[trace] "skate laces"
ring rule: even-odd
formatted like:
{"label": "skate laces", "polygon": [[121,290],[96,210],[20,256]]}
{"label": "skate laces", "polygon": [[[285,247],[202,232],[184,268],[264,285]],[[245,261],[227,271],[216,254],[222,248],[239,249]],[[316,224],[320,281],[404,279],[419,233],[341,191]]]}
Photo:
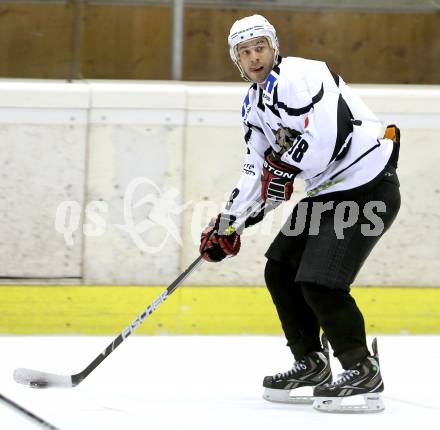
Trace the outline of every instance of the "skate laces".
{"label": "skate laces", "polygon": [[306,370],[307,368],[306,364],[304,359],[299,361],[295,361],[292,368],[287,371],[279,373],[278,373],[273,377],[276,379],[285,378],[291,376],[296,373],[302,370]]}
{"label": "skate laces", "polygon": [[355,376],[357,376],[361,373],[358,370],[354,369],[349,369],[338,375],[336,380],[329,384],[330,385],[334,386],[343,383],[347,382]]}

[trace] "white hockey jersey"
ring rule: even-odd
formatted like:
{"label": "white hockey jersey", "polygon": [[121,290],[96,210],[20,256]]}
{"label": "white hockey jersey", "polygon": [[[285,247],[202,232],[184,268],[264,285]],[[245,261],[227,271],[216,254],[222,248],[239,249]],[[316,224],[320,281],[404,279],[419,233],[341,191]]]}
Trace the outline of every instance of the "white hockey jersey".
{"label": "white hockey jersey", "polygon": [[282,58],[269,75],[263,89],[255,84],[251,86],[245,98],[242,109],[243,127],[247,148],[242,175],[227,204],[224,213],[237,216],[261,196],[261,173],[265,154],[273,150],[279,152],[282,148],[276,143],[276,133],[283,129],[288,129],[296,136],[290,149],[281,156],[283,161],[302,170],[295,178],[305,180],[307,196],[316,196],[331,192],[347,190],[363,185],[375,178],[384,168],[391,155],[393,144],[391,140],[379,138],[383,128],[378,119],[359,97],[323,62],[294,57]]}

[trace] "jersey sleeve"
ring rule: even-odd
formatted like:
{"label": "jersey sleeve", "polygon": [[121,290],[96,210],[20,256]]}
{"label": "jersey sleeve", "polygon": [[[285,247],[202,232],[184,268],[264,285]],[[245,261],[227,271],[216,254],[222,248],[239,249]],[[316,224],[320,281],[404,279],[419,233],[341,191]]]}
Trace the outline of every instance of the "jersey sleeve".
{"label": "jersey sleeve", "polygon": [[[227,203],[223,211],[224,214],[230,215],[238,219],[243,220],[242,215],[252,207],[256,202],[261,201],[261,174],[264,158],[265,151],[269,148],[269,144],[262,133],[248,124],[243,125],[247,148],[241,176],[237,184],[233,190]],[[245,227],[258,223],[265,215],[261,209],[257,214],[246,219]]]}

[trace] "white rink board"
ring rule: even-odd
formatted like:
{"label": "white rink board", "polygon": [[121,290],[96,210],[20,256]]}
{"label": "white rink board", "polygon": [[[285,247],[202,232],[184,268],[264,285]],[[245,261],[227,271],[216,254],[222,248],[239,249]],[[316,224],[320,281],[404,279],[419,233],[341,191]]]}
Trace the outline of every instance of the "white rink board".
{"label": "white rink board", "polygon": [[54,277],[81,277],[82,254],[81,249],[82,235],[75,235],[74,246],[66,246],[62,236],[55,233],[54,222],[55,214],[60,201],[73,199],[81,204],[84,198],[85,148],[86,126],[82,125],[53,124],[49,125],[29,124],[0,124],[0,169],[2,173],[0,184],[0,216],[1,220],[0,269],[1,276],[19,277],[34,276],[49,278]]}
{"label": "white rink board", "polygon": [[[440,401],[436,391],[440,380],[432,366],[440,359],[440,336],[382,336],[377,339],[385,390],[382,396],[386,407],[384,412],[377,414],[328,414],[316,411],[307,405],[289,405],[270,403],[262,399],[262,376],[286,370],[292,366],[293,359],[282,337],[256,336],[167,336],[151,337],[133,336],[128,339],[75,389],[34,390],[17,384],[12,380],[13,369],[21,366],[65,374],[81,370],[110,342],[112,338],[92,337],[0,337],[1,350],[9,353],[2,357],[0,372],[1,393],[63,430],[113,430],[147,428],[158,430],[180,429],[185,430],[263,430],[318,429],[335,430],[355,428],[359,430],[386,429],[413,430],[421,425],[434,426],[440,419]],[[40,428],[0,403],[1,428],[12,430],[31,430]],[[331,358],[333,374],[341,371],[337,361]]]}
{"label": "white rink board", "polygon": [[[102,200],[108,204],[108,211],[102,216],[105,220],[105,231],[101,236],[87,237],[84,252],[85,277],[88,283],[99,284],[140,284],[145,283],[160,284],[178,275],[180,251],[176,241],[180,239],[180,214],[167,214],[171,208],[162,198],[162,206],[155,205],[154,200],[149,200],[141,204],[141,200],[146,196],[164,196],[165,191],[171,195],[174,204],[181,205],[182,144],[182,126],[148,125],[131,125],[130,127],[94,125],[90,128],[89,153],[89,174],[87,180],[87,194],[89,202]],[[142,228],[140,234],[142,240],[138,247],[127,232],[128,216],[132,217],[132,224]],[[170,237],[167,228],[168,224],[160,225],[164,218],[171,220],[171,225],[175,227],[176,240]],[[155,208],[156,213],[150,212],[153,204]],[[139,203],[140,207],[129,209]],[[148,221],[148,216],[154,219]]]}
{"label": "white rink board", "polygon": [[[91,81],[91,105],[89,129],[89,159],[87,181],[87,200],[91,202],[102,201],[108,205],[108,210],[103,214],[105,229],[103,234],[86,238],[84,252],[84,278],[88,284],[162,284],[164,280],[176,277],[179,271],[180,251],[173,237],[180,239],[180,214],[172,214],[163,193],[168,193],[176,205],[181,204],[182,160],[185,95],[184,86],[177,84],[125,82],[116,86],[111,81]],[[175,229],[171,238],[167,228],[170,224]],[[126,228],[138,229],[131,235]],[[157,205],[156,197],[161,199],[162,205]]]}
{"label": "white rink board", "polygon": [[[7,277],[56,280],[63,283],[74,277],[79,283],[102,284],[168,284],[196,257],[200,232],[210,218],[220,211],[239,177],[245,149],[240,122],[241,102],[247,88],[247,84],[183,83],[159,81],[83,81],[71,83],[57,81],[0,79],[0,165],[3,177],[0,186],[0,213],[2,217],[0,251],[0,276]],[[385,123],[396,121],[402,129],[402,145],[399,172],[403,202],[400,214],[395,224],[375,249],[356,282],[360,284],[410,286],[437,286],[440,278],[440,244],[438,167],[440,160],[440,88],[436,86],[418,86],[354,85],[355,89]],[[245,232],[241,255],[221,265],[206,265],[186,282],[197,285],[248,285],[263,284],[264,252],[288,215],[293,203],[303,196],[303,184],[297,184],[294,199],[258,225]],[[81,223],[73,234],[73,245],[66,245],[62,235],[56,232],[54,225],[57,206],[67,200],[74,200],[80,209]],[[135,190],[131,205],[140,204],[127,215],[124,205],[131,186]],[[133,217],[130,233],[127,228],[127,216]]]}
{"label": "white rink board", "polygon": [[55,214],[60,201],[74,200],[82,206],[84,199],[87,127],[87,114],[89,103],[89,91],[87,85],[80,83],[69,84],[64,81],[0,79],[0,168],[2,175],[0,183],[0,276],[9,277],[72,278],[80,279],[82,275],[82,236],[76,232],[73,236],[74,244],[68,247],[60,234],[56,234],[54,226]]}

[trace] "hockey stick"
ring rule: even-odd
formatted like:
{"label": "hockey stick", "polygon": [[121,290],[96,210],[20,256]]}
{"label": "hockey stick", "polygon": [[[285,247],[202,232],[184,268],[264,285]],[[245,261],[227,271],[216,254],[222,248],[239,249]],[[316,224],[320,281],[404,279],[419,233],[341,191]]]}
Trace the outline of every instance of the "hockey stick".
{"label": "hockey stick", "polygon": [[41,418],[37,416],[31,412],[10,399],[1,394],[0,395],[0,400],[15,410],[17,410],[25,415],[33,421],[38,423],[42,427],[47,428],[45,429],[59,430],[59,429]]}
{"label": "hockey stick", "polygon": [[[200,254],[189,266],[184,272],[179,275],[173,283],[169,285],[147,309],[143,312],[124,330],[111,342],[103,352],[99,355],[83,370],[77,374],[69,375],[61,375],[24,368],[19,368],[15,370],[13,376],[15,381],[21,384],[34,388],[60,387],[65,388],[72,388],[79,384],[107,357],[129,336],[177,289],[182,282],[202,264],[204,260]],[[242,227],[248,218],[254,216],[263,210],[269,208],[269,205],[265,205],[262,200],[256,200],[237,220],[237,230]]]}

